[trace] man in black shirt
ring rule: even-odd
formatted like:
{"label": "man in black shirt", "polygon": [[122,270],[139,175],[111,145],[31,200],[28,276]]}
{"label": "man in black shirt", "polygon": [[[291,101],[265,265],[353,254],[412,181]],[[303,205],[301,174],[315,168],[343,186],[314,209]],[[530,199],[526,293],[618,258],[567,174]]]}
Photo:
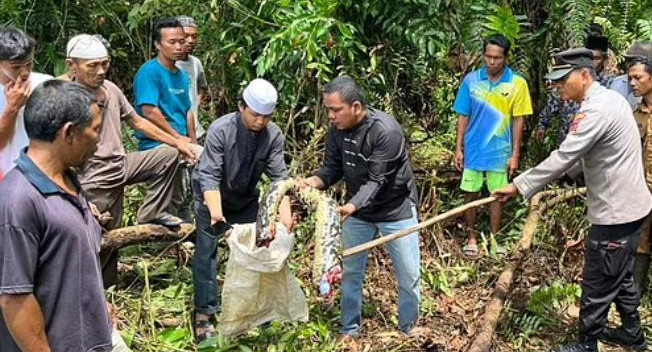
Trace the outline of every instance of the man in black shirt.
{"label": "man in black shirt", "polygon": [[[344,76],[335,79],[324,88],[324,101],[331,125],[328,135],[325,159],[322,168],[303,181],[304,185],[322,189],[330,187],[341,179],[345,180],[347,191],[345,205],[337,208],[343,220],[343,247],[347,249],[372,240],[377,235],[383,236],[417,225],[417,194],[412,169],[409,161],[407,145],[401,127],[395,119],[383,112],[367,106],[363,92],[352,78]],[[421,328],[415,328],[419,314],[420,288],[420,258],[418,232],[387,244],[398,279],[399,293],[399,328],[409,335],[421,333]],[[343,259],[342,304],[340,340],[344,342],[351,341],[361,326],[362,287],[365,275],[368,251]]]}
{"label": "man in black shirt", "polygon": [[192,184],[195,202],[197,237],[197,246],[193,263],[195,310],[195,333],[197,340],[202,340],[212,335],[215,331],[212,319],[219,309],[218,285],[216,279],[218,263],[217,252],[217,242],[224,229],[219,223],[226,222],[233,224],[251,223],[256,221],[259,193],[257,185],[264,173],[274,181],[288,178],[286,165],[283,158],[284,138],[280,128],[270,120],[277,103],[277,92],[272,84],[262,79],[255,79],[249,83],[243,92],[238,111],[221,117],[212,123],[207,133],[205,148],[192,175]]}

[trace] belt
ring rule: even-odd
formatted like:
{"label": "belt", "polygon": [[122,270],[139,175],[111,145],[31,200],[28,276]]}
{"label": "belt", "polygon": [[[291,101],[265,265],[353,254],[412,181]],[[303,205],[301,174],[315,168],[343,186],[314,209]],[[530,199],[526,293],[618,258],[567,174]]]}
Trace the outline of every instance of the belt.
{"label": "belt", "polygon": [[626,246],[629,240],[625,239],[624,240],[612,241],[602,241],[588,240],[587,242],[587,246],[589,249],[596,250],[602,249],[613,250],[621,248]]}

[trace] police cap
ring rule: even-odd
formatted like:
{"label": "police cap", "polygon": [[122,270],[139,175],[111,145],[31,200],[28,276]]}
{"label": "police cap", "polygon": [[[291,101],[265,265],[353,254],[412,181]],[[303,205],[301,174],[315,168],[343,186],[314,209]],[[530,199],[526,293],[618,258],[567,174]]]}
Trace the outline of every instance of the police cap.
{"label": "police cap", "polygon": [[544,77],[549,80],[556,81],[563,78],[573,70],[579,68],[593,68],[593,53],[591,50],[584,48],[574,48],[559,53],[554,56],[554,63],[551,72]]}

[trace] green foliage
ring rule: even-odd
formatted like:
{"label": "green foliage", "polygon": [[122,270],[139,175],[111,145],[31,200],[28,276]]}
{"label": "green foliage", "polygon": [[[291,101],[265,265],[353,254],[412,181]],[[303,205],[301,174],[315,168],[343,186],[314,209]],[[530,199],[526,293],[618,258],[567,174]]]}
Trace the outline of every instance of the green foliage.
{"label": "green foliage", "polygon": [[586,32],[591,23],[593,6],[592,0],[566,0],[562,3],[566,13],[565,18],[570,47],[576,47],[583,46],[586,36]]}
{"label": "green foliage", "polygon": [[452,288],[470,283],[475,278],[476,274],[475,268],[468,266],[443,267],[437,262],[435,262],[435,268],[431,268],[421,267],[421,277],[424,283],[431,288],[448,296],[453,296]]}
{"label": "green foliage", "polygon": [[[326,81],[340,74],[352,75],[364,87],[370,104],[387,111],[397,118],[410,138],[413,160],[420,179],[421,195],[437,185],[436,196],[423,208],[444,210],[464,202],[456,187],[439,187],[433,175],[451,174],[450,157],[454,149],[456,116],[451,107],[462,77],[482,64],[481,40],[490,33],[502,33],[512,41],[515,49],[508,62],[527,78],[537,111],[542,107],[545,96],[542,75],[547,71],[550,52],[583,44],[587,29],[592,22],[602,24],[616,51],[621,54],[634,39],[652,40],[651,4],[646,0],[529,0],[523,1],[467,0],[262,0],[108,0],[70,1],[2,0],[0,22],[21,27],[37,39],[36,70],[59,75],[64,69],[64,49],[67,39],[78,33],[100,33],[110,41],[112,57],[111,79],[130,95],[133,77],[140,66],[155,54],[149,30],[156,19],[181,13],[195,17],[200,26],[201,43],[196,53],[206,67],[210,88],[210,98],[200,117],[205,126],[219,116],[235,109],[240,89],[251,79],[260,75],[275,83],[280,92],[280,104],[274,119],[287,136],[286,150],[293,175],[306,175],[322,162],[327,120],[323,110],[320,91]],[[127,262],[132,283],[109,296],[124,312],[124,335],[135,351],[191,350],[195,347],[190,333],[191,275],[186,266],[178,266],[174,260],[148,257],[148,253],[162,251],[157,247],[133,247],[126,250],[139,258]],[[237,339],[216,338],[199,347],[202,351],[292,351],[333,349],[338,313],[321,311],[312,291],[310,324],[273,324]],[[511,318],[521,343],[552,322],[548,317],[577,300],[578,287],[557,282],[533,292],[524,313]],[[576,237],[585,232],[584,208],[559,206],[551,212],[534,244],[548,247],[561,241],[554,235],[567,232]],[[477,282],[475,267],[435,265],[421,270],[425,288],[451,296],[455,288]],[[144,189],[135,186],[126,190],[124,225],[134,224]],[[548,140],[546,146],[530,147],[524,166],[546,156],[554,141]],[[298,256],[310,255],[309,231],[298,232]],[[521,234],[511,222],[497,239],[510,244]],[[432,297],[424,297],[422,310],[429,314],[438,310]],[[522,219],[526,208],[508,209],[509,218]],[[176,327],[163,327],[163,319],[178,317],[183,322]],[[483,242],[491,251],[496,248],[496,239],[489,238]],[[135,150],[126,131],[127,150]]]}
{"label": "green foliage", "polygon": [[574,304],[581,297],[581,289],[579,285],[574,283],[566,283],[555,281],[550,284],[539,288],[531,294],[527,306],[528,310],[537,316],[542,318],[556,315],[565,308]]}
{"label": "green foliage", "polygon": [[526,22],[527,16],[519,15],[521,16],[515,16],[512,12],[511,8],[497,5],[492,5],[490,8],[492,9],[492,13],[486,16],[487,22],[483,25],[487,30],[484,36],[488,36],[494,34],[503,34],[511,43],[515,48],[515,46],[521,35],[521,27],[530,25]]}
{"label": "green foliage", "polygon": [[507,339],[511,342],[513,350],[519,350],[523,349],[525,343],[530,340],[533,336],[542,331],[545,326],[550,325],[550,321],[546,318],[528,313],[526,313],[518,316],[509,322],[510,324],[510,329],[507,335]]}
{"label": "green foliage", "polygon": [[[329,78],[323,74],[333,72],[330,66],[335,62],[354,62],[356,57],[367,49],[354,38],[355,29],[352,25],[344,23],[333,17],[338,6],[339,2],[330,0],[312,1],[303,1],[281,1],[276,4],[272,17],[279,30],[273,34],[260,55],[254,62],[258,76],[263,76],[272,70],[299,69],[315,70],[310,75],[325,81]],[[233,5],[238,2],[232,1]]]}
{"label": "green foliage", "polygon": [[637,36],[639,40],[641,40],[652,41],[652,19],[648,18],[638,19],[636,23],[637,27]]}

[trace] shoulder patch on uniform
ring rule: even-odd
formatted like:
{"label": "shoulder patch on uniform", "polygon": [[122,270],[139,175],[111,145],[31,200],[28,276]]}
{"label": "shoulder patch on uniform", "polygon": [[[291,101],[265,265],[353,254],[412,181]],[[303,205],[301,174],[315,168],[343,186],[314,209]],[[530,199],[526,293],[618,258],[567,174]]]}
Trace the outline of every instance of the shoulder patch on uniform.
{"label": "shoulder patch on uniform", "polygon": [[580,122],[587,116],[584,114],[577,114],[573,119],[573,123],[572,121],[571,125],[569,129],[569,132],[573,134],[577,133],[577,130],[580,126]]}
{"label": "shoulder patch on uniform", "polygon": [[569,131],[571,134],[575,134],[576,133],[580,123],[586,116],[586,115],[582,113],[577,115],[573,118],[573,120],[569,129]]}

